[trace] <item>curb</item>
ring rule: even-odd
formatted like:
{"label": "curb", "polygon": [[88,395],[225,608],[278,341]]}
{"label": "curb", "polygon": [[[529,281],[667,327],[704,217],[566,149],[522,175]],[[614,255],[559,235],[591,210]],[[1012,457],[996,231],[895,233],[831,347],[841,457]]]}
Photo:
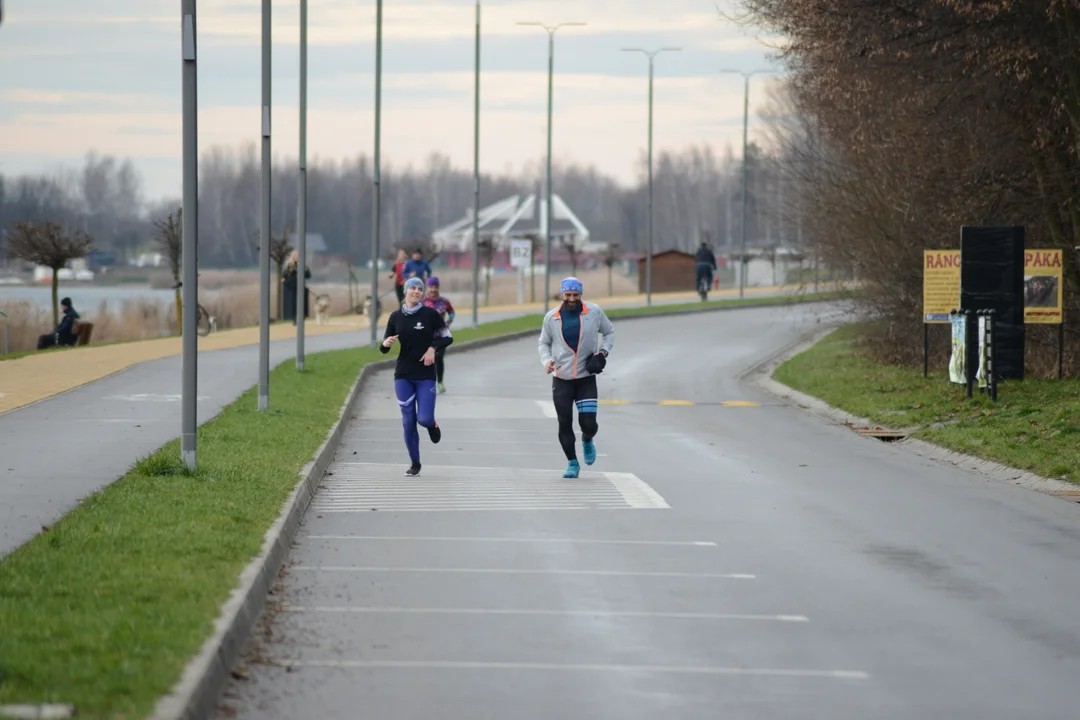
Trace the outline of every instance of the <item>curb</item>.
{"label": "curb", "polygon": [[[168,694],[160,698],[151,716],[152,720],[201,720],[213,716],[232,669],[242,656],[244,646],[264,608],[267,596],[285,560],[300,523],[326,470],[333,458],[367,381],[374,373],[394,367],[395,358],[366,363],[349,391],[338,418],[312,460],[300,472],[301,480],[283,504],[282,512],[266,532],[260,553],[240,573],[237,584],[220,610],[212,634],[186,666],[180,680]],[[827,300],[798,303],[780,302],[738,306],[720,306],[698,310],[661,311],[613,318],[617,322],[692,313],[740,310],[768,307],[813,305]],[[446,352],[450,354],[480,349],[538,335],[538,327],[451,345]]]}
{"label": "curb", "polygon": [[[817,398],[798,391],[773,379],[772,374],[778,366],[816,344],[836,328],[831,327],[810,333],[756,364],[739,377],[758,389],[788,404],[834,424],[867,427],[875,427],[902,432],[911,428],[887,428],[866,418],[860,417],[834,407]],[[1034,473],[956,451],[919,439],[907,437],[892,443],[919,456],[953,466],[995,481],[1011,484],[1073,502],[1080,501],[1080,486],[1065,481],[1041,476]]]}

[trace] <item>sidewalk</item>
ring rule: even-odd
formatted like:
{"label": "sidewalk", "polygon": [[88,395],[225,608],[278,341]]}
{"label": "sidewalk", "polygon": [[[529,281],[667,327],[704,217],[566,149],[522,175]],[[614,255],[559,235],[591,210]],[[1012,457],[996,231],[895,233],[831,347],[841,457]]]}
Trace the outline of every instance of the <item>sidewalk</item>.
{"label": "sidewalk", "polygon": [[[168,337],[57,351],[25,356],[16,360],[0,361],[0,414],[28,405],[98,380],[140,363],[182,355],[181,337]],[[199,352],[226,349],[259,344],[258,326],[216,332],[198,340]],[[305,337],[344,333],[367,329],[369,325],[367,316],[339,316],[331,319],[330,325],[316,325],[311,319],[305,323]],[[480,307],[481,322],[543,311],[543,303]],[[645,305],[645,294],[589,298],[607,308]],[[698,297],[694,292],[654,294],[654,304],[667,304],[691,301]],[[290,324],[270,325],[271,342],[295,338],[295,328]],[[793,288],[779,287],[746,288],[746,297],[752,297],[780,293]],[[458,306],[457,326],[468,326],[471,322],[471,303]],[[737,298],[737,288],[710,292],[710,298]],[[366,343],[366,335],[357,338],[357,345]],[[385,323],[388,313],[380,318],[380,323]]]}

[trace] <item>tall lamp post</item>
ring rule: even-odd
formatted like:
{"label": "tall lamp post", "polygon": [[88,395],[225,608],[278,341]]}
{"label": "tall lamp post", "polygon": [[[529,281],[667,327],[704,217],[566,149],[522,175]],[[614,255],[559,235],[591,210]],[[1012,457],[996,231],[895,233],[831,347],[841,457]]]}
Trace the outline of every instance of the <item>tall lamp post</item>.
{"label": "tall lamp post", "polygon": [[269,409],[269,345],[270,329],[269,325],[270,305],[271,183],[271,30],[271,0],[262,0],[262,58],[261,83],[262,91],[261,146],[262,150],[261,161],[262,176],[260,214],[260,308],[258,410],[263,411]]}
{"label": "tall lamp post", "polygon": [[380,221],[380,187],[381,173],[380,169],[381,109],[383,0],[377,0],[376,35],[375,104],[373,181],[373,227],[371,243],[371,281],[370,338],[371,348],[377,345],[378,304],[378,264]]}
{"label": "tall lamp post", "polygon": [[305,361],[304,339],[307,292],[306,278],[307,194],[307,123],[308,27],[308,0],[300,0],[300,59],[299,162],[299,176],[297,226],[298,264],[297,268],[296,333],[296,370],[303,370]]}
{"label": "tall lamp post", "polygon": [[652,300],[651,266],[654,249],[653,192],[653,95],[654,73],[654,57],[662,52],[679,52],[682,48],[672,47],[665,47],[653,51],[637,48],[623,48],[622,52],[640,52],[646,55],[649,61],[648,118],[648,243],[646,261],[646,277],[645,281],[647,306],[651,306]]}
{"label": "tall lamp post", "polygon": [[734,69],[722,69],[718,72],[742,75],[744,79],[744,111],[743,134],[742,176],[741,227],[740,251],[739,266],[739,297],[743,298],[745,289],[746,261],[747,196],[748,191],[747,184],[748,123],[748,110],[749,82],[751,77],[758,74],[769,74],[774,71],[766,69],[753,70],[748,72]]}
{"label": "tall lamp post", "polygon": [[478,317],[479,254],[479,231],[480,185],[479,154],[480,140],[480,57],[481,5],[480,0],[476,0],[475,39],[474,68],[474,197],[473,220],[472,283],[473,287],[472,302],[472,327],[477,328],[479,324]]}
{"label": "tall lamp post", "polygon": [[537,22],[518,22],[517,25],[542,27],[549,34],[548,81],[547,139],[546,198],[546,210],[544,303],[544,313],[548,311],[550,299],[550,276],[552,229],[552,114],[553,92],[553,61],[554,35],[560,28],[570,26],[585,26],[584,22],[570,22],[562,23],[552,26]]}
{"label": "tall lamp post", "polygon": [[181,228],[182,236],[183,293],[182,306],[182,366],[181,455],[183,464],[190,472],[197,470],[197,297],[198,291],[197,254],[198,232],[198,138],[196,0],[183,0],[181,9],[182,17],[182,144],[183,160],[182,169],[183,191]]}

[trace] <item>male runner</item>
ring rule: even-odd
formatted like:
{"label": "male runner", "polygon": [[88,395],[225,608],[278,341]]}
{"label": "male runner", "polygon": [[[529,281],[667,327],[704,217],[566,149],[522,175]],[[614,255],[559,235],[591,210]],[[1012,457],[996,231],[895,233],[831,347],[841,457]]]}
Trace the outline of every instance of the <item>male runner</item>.
{"label": "male runner", "polygon": [[393,312],[388,320],[380,350],[385,355],[396,342],[401,344],[395,371],[395,392],[401,410],[405,444],[412,463],[405,475],[418,476],[421,469],[417,424],[427,428],[432,444],[441,440],[441,431],[434,417],[436,392],[435,352],[438,348],[449,346],[454,340],[442,317],[437,311],[423,304],[424,282],[415,276],[405,281],[405,299],[400,309]]}
{"label": "male runner", "polygon": [[[558,438],[569,464],[563,478],[578,478],[580,469],[576,454],[576,440],[573,428],[573,409],[576,402],[582,436],[584,460],[589,466],[595,462],[596,452],[594,438],[598,431],[597,419],[598,397],[596,375],[603,371],[607,356],[613,345],[614,328],[602,309],[596,304],[582,300],[583,285],[577,278],[567,277],[561,284],[562,304],[548,312],[544,319],[538,345],[540,359],[547,373],[553,375],[553,399],[558,419]],[[598,342],[598,335],[603,335],[602,343]]]}

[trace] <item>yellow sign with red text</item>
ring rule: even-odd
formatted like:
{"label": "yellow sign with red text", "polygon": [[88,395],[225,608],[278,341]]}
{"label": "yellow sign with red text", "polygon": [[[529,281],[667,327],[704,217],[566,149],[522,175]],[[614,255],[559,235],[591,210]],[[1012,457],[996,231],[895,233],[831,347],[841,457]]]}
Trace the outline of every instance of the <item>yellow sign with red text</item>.
{"label": "yellow sign with red text", "polygon": [[960,250],[924,250],[924,274],[923,303],[924,323],[950,323],[950,311],[960,307]]}
{"label": "yellow sign with red text", "polygon": [[[1063,322],[1063,254],[1061,250],[1031,249],[1025,251],[1024,288],[1024,315],[1026,324],[1059,324]],[[950,322],[950,311],[960,307],[960,273],[961,259],[959,250],[924,250],[924,272],[923,307],[924,323],[938,323],[945,324]]]}

